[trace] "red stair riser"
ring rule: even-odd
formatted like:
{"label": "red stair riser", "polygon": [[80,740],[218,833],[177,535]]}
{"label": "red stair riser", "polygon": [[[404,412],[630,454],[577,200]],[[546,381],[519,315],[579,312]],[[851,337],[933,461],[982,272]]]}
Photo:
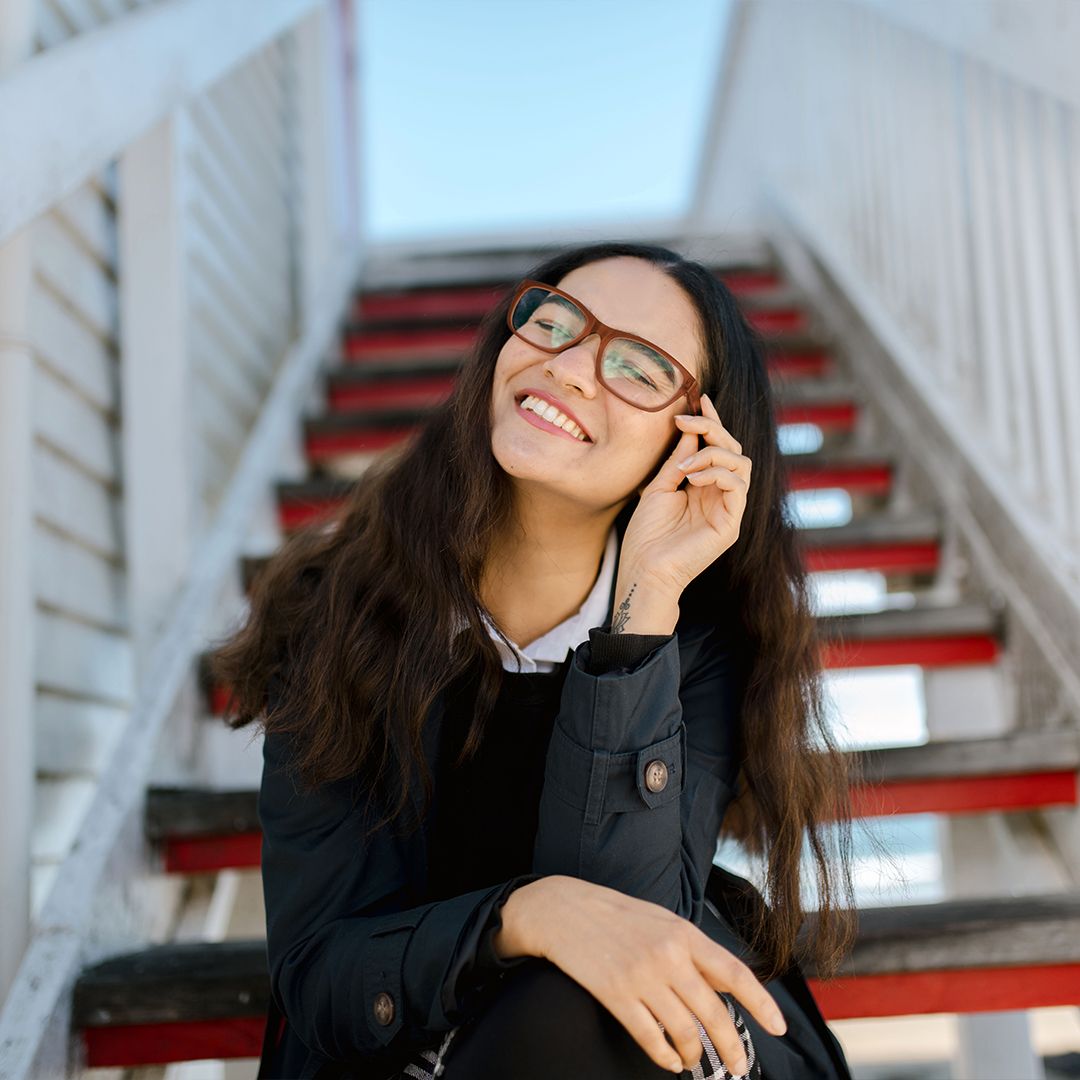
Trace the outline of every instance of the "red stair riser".
{"label": "red stair riser", "polygon": [[225,1018],[215,1020],[83,1028],[82,1034],[87,1067],[127,1067],[209,1059],[259,1058],[265,1027],[265,1016]]}
{"label": "red stair riser", "polygon": [[884,495],[890,491],[892,469],[890,465],[855,465],[826,467],[793,465],[788,468],[789,490],[814,490],[834,488],[841,488],[853,493],[875,494]]}
{"label": "red stair riser", "polygon": [[420,379],[403,383],[392,382],[350,385],[346,384],[337,385],[329,384],[327,396],[328,409],[332,414],[371,409],[410,408],[429,408],[440,404],[452,391],[455,379],[452,374],[444,377]]}
{"label": "red stair riser", "polygon": [[441,318],[480,318],[495,305],[506,289],[493,287],[467,287],[441,290],[433,290],[418,294],[365,294],[353,305],[353,318],[375,320]]}
{"label": "red stair riser", "polygon": [[870,545],[853,545],[822,548],[808,548],[804,550],[804,565],[808,572],[820,572],[862,570],[874,570],[886,573],[923,573],[937,571],[940,559],[940,549],[936,542],[931,541],[923,543],[905,543]]}
{"label": "red stair riser", "polygon": [[360,361],[377,357],[447,355],[455,355],[466,352],[476,337],[476,328],[379,331],[371,330],[360,333],[347,333],[343,335],[342,342],[344,357],[349,362]]}
{"label": "red stair riser", "polygon": [[1052,806],[1075,806],[1077,802],[1077,771],[1008,774],[957,778],[948,777],[905,781],[892,781],[884,784],[860,786],[853,789],[854,816],[863,818],[903,814],[934,813],[952,814],[1044,808]]}
{"label": "red stair riser", "polygon": [[779,405],[776,410],[777,425],[792,424],[811,424],[827,430],[840,431],[849,431],[854,428],[857,418],[857,405],[849,402],[800,405]]}
{"label": "red stair riser", "polygon": [[346,454],[381,451],[390,447],[418,431],[419,424],[381,428],[375,430],[352,432],[320,433],[308,435],[305,439],[305,453],[311,461],[322,461]]}
{"label": "red stair riser", "polygon": [[223,836],[171,837],[166,840],[163,848],[165,873],[191,873],[206,872],[232,868],[258,868],[261,864],[261,831]]}
{"label": "red stair riser", "polygon": [[745,312],[745,316],[748,322],[754,327],[765,334],[805,330],[808,322],[806,312],[797,308],[785,308],[772,310],[760,310]]}
{"label": "red stair riser", "polygon": [[767,271],[743,271],[737,272],[723,273],[716,275],[734,295],[742,295],[765,292],[779,287],[782,283],[780,277],[775,273]]}
{"label": "red stair riser", "polygon": [[770,349],[767,360],[770,377],[797,378],[823,377],[831,372],[833,364],[831,356],[826,351],[814,350],[803,352],[792,352],[780,349]]}
{"label": "red stair riser", "polygon": [[1080,999],[1080,964],[1068,964],[951,970],[842,977],[826,981],[808,977],[808,985],[826,1020],[957,1012],[962,1013],[1021,1010],[1062,1005],[1075,1005]]}
{"label": "red stair riser", "polygon": [[964,664],[986,664],[996,662],[1000,649],[999,642],[990,635],[973,634],[930,637],[887,638],[879,640],[827,641],[822,644],[822,664],[826,669],[908,665],[927,667],[941,667]]}
{"label": "red stair riser", "polygon": [[339,500],[331,499],[314,501],[307,501],[300,503],[279,503],[279,520],[283,529],[287,532],[310,523],[316,518],[334,513],[340,504]]}

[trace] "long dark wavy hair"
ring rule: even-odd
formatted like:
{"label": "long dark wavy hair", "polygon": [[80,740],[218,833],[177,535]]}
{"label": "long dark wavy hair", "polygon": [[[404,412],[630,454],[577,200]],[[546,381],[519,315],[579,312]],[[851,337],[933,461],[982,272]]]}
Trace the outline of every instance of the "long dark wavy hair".
{"label": "long dark wavy hair", "polygon": [[[458,761],[474,754],[498,694],[503,665],[483,620],[480,581],[492,543],[512,524],[512,482],[491,451],[490,397],[497,356],[508,337],[510,287],[484,318],[447,399],[428,415],[415,434],[369,466],[337,512],[290,535],[253,582],[247,618],[210,656],[210,675],[228,687],[231,697],[226,723],[235,729],[256,721],[290,739],[302,788],[359,777],[387,811],[374,828],[406,820],[415,775],[423,787],[426,811],[434,785],[421,742],[425,719],[441,691],[470,665],[479,665],[475,716]],[[784,972],[793,958],[811,958],[819,978],[832,977],[857,935],[857,915],[851,872],[851,800],[857,766],[834,742],[825,709],[819,641],[796,527],[786,509],[787,476],[777,434],[763,340],[748,323],[729,289],[705,266],[663,246],[632,242],[603,242],[556,252],[524,276],[557,285],[572,269],[613,256],[644,259],[680,284],[700,316],[704,360],[698,379],[754,468],[737,542],[693,581],[680,598],[680,609],[726,627],[745,674],[741,697],[742,755],[735,798],[726,811],[720,836],[736,838],[749,857],[761,859],[764,906],[750,936],[755,971],[765,981]],[[801,902],[804,841],[816,875],[817,914],[809,920]],[[638,502],[634,494],[618,516],[625,522]],[[270,684],[280,687],[275,707],[267,709]],[[454,636],[461,615],[468,625]]]}

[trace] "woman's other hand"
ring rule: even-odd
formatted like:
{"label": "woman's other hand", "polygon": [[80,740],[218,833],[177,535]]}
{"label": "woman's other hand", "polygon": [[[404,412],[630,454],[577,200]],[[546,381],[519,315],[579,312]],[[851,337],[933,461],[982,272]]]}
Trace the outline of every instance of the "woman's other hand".
{"label": "woman's other hand", "polygon": [[742,1075],[748,1068],[741,1040],[718,990],[730,993],[772,1033],[781,1035],[787,1028],[776,1002],[747,965],[689,921],[658,905],[568,875],[550,875],[514,890],[503,908],[503,928],[495,938],[496,951],[505,956],[528,954],[545,957],[591,993],[615,1016],[654,1062],[676,1073],[696,1066],[704,1053],[695,1015],[732,1073]]}

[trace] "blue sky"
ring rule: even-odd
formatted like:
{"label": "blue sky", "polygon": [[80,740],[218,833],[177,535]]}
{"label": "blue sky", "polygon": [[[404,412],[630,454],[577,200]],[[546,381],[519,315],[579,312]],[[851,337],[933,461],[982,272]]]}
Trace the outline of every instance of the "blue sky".
{"label": "blue sky", "polygon": [[404,239],[465,231],[658,217],[681,213],[689,200],[730,0],[371,0],[358,4],[364,230],[369,239]]}

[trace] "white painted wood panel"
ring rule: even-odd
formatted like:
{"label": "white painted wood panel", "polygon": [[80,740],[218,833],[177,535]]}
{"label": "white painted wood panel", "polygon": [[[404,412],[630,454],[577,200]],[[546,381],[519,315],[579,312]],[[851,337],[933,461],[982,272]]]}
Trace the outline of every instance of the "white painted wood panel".
{"label": "white painted wood panel", "polygon": [[40,242],[35,246],[35,272],[42,285],[57,294],[88,327],[105,340],[115,334],[118,318],[116,288],[110,272],[114,268],[102,264],[73,237],[53,214],[47,214],[39,223]]}
{"label": "white painted wood panel", "polygon": [[37,699],[36,734],[36,765],[39,774],[60,775],[78,773],[99,774],[116,746],[127,716],[126,708],[85,699],[73,698],[45,689],[39,689]]}
{"label": "white painted wood panel", "polygon": [[115,560],[122,557],[119,529],[120,497],[76,465],[39,443],[34,448],[32,458],[35,516],[105,557]]}
{"label": "white painted wood panel", "polygon": [[97,335],[67,307],[62,298],[47,290],[39,288],[32,291],[29,301],[29,322],[31,338],[34,342],[37,362],[71,384],[84,397],[101,410],[114,409],[118,400],[118,366],[114,349],[109,341]]}
{"label": "white painted wood panel", "polygon": [[57,453],[67,457],[93,478],[105,484],[117,485],[120,480],[119,450],[114,420],[79,394],[77,389],[62,381],[48,368],[40,364],[35,367],[33,423],[37,438]]}
{"label": "white painted wood panel", "polygon": [[127,627],[127,600],[124,567],[88,549],[69,537],[56,532],[42,522],[37,522],[34,533],[35,593],[39,604],[53,610],[116,632],[125,632]]}
{"label": "white painted wood panel", "polygon": [[276,43],[260,50],[190,107],[190,138],[183,151],[187,182],[185,243],[188,255],[187,293],[190,313],[187,330],[191,372],[199,488],[208,520],[221,500],[277,367],[292,340],[298,317],[293,289],[298,254],[295,250],[298,181],[293,174],[297,166],[296,137],[289,127],[288,95],[293,92],[295,51]]}
{"label": "white painted wood panel", "polygon": [[37,646],[35,674],[39,687],[77,697],[119,705],[129,704],[134,694],[134,672],[132,648],[126,636],[81,623],[46,610],[38,610],[35,631]]}

